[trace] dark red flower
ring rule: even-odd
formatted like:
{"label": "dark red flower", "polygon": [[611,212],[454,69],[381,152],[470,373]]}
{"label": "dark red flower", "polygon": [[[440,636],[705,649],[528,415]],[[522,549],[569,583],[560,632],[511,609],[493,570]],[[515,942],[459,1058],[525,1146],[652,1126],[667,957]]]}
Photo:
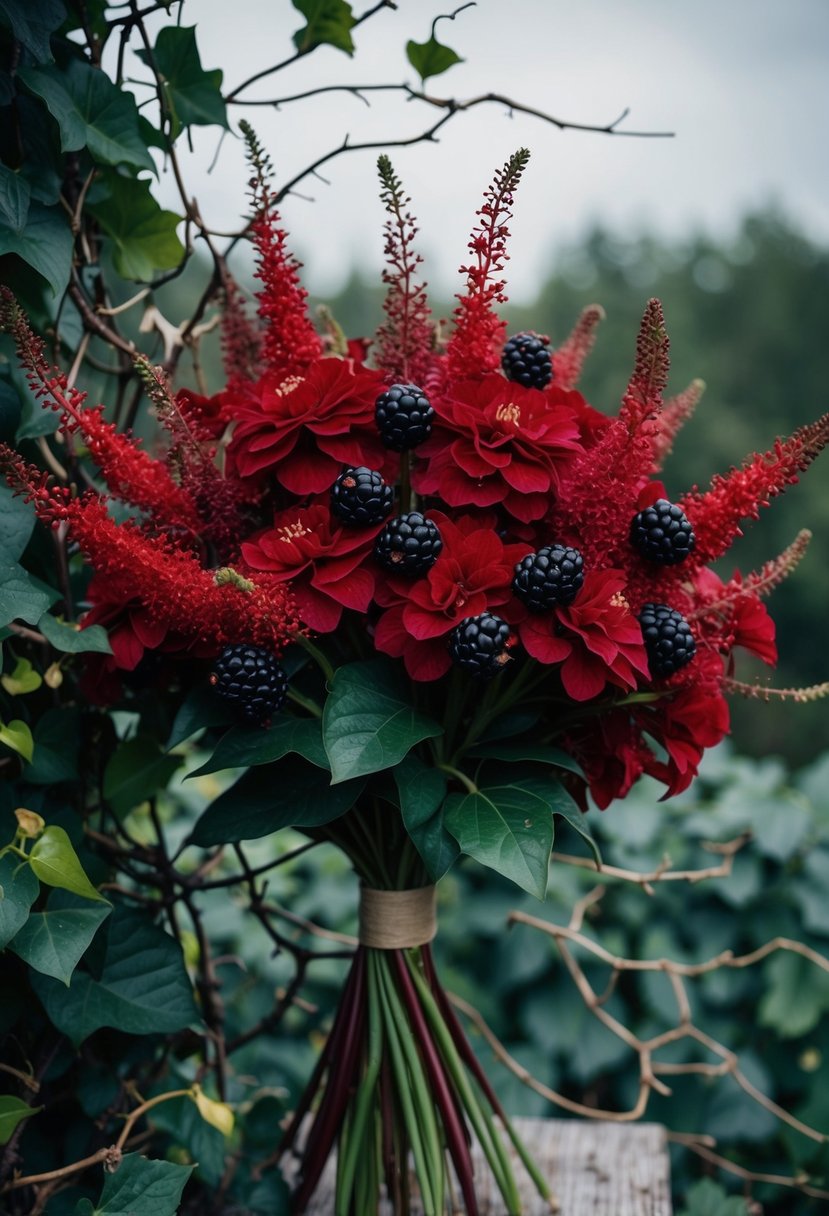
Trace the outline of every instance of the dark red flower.
{"label": "dark red flower", "polygon": [[416,470],[413,481],[418,493],[439,495],[450,507],[469,505],[486,508],[499,503],[518,520],[526,522],[543,517],[557,485],[560,465],[574,452],[581,451],[576,403],[580,395],[553,387],[543,391],[514,384],[498,374],[490,374],[479,382],[465,381],[446,397],[433,401],[436,414],[432,435],[418,450],[418,456],[425,457],[425,465]]}
{"label": "dark red flower", "polygon": [[722,660],[711,651],[697,657],[697,681],[679,689],[670,696],[650,705],[645,704],[634,707],[633,715],[641,730],[657,742],[667,754],[666,762],[653,756],[646,769],[649,774],[664,782],[668,788],[662,798],[670,797],[686,789],[696,775],[704,751],[722,741],[729,729],[729,706],[721,690]]}
{"label": "dark red flower", "polygon": [[383,470],[388,456],[374,425],[374,404],[384,384],[380,374],[350,360],[327,358],[313,363],[306,376],[279,381],[268,375],[247,390],[229,407],[236,421],[228,455],[229,462],[241,477],[253,477],[268,470],[290,492],[300,496],[321,493],[329,488],[345,465],[365,465]]}

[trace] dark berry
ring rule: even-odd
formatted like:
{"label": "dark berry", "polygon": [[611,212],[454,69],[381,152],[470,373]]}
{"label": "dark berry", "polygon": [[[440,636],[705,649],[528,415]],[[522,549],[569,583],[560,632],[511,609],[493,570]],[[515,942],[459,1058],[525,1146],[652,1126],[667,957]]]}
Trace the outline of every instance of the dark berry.
{"label": "dark berry", "polygon": [[435,523],[418,512],[412,512],[391,518],[375,540],[374,553],[377,560],[390,571],[413,576],[425,574],[435,562],[443,546],[439,530]]}
{"label": "dark berry", "polygon": [[516,595],[532,612],[545,612],[557,606],[570,604],[584,583],[583,558],[579,551],[573,548],[557,544],[540,548],[537,552],[529,554],[515,566],[515,574],[512,585]]}
{"label": "dark berry", "polygon": [[508,379],[528,387],[543,389],[553,378],[551,354],[548,348],[549,339],[532,333],[520,333],[508,339],[504,346],[501,360],[503,371]]}
{"label": "dark berry", "polygon": [[386,447],[399,452],[413,449],[425,441],[431,433],[434,412],[427,398],[419,387],[409,384],[395,384],[377,398],[375,409],[375,419],[382,441]]}
{"label": "dark berry", "polygon": [[510,626],[502,619],[487,611],[477,616],[466,618],[452,630],[449,640],[449,649],[452,660],[468,673],[479,678],[489,679],[499,673],[510,660],[508,652],[514,641]]}
{"label": "dark berry", "polygon": [[261,647],[241,643],[227,646],[216,660],[209,681],[218,694],[233,704],[248,721],[263,725],[285,702],[288,684],[286,675],[275,656]]}
{"label": "dark berry", "polygon": [[393,489],[385,483],[380,473],[362,466],[347,469],[338,477],[331,490],[331,509],[333,514],[346,523],[355,526],[363,526],[380,523],[392,511],[394,497]]}
{"label": "dark berry", "polygon": [[688,518],[680,507],[661,497],[651,506],[639,512],[632,520],[630,532],[630,542],[645,559],[661,565],[674,565],[684,560],[695,547],[695,536]]}
{"label": "dark berry", "polygon": [[638,616],[648,657],[650,670],[653,677],[668,677],[684,667],[693,659],[696,651],[696,643],[688,622],[679,611],[663,604],[647,603]]}

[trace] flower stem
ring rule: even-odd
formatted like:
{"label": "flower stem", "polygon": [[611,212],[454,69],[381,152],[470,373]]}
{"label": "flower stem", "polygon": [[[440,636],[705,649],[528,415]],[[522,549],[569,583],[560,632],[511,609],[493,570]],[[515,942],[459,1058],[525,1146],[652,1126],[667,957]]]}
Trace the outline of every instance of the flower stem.
{"label": "flower stem", "polygon": [[[380,998],[374,962],[369,954],[366,979],[368,994],[368,1034],[367,1065],[358,1089],[353,1108],[354,1112],[347,1141],[345,1137],[341,1138],[338,1166],[336,1216],[349,1216],[349,1207],[358,1157],[367,1142],[366,1128],[371,1112],[381,1065],[383,1045],[383,1031],[381,1019]],[[371,1138],[375,1134],[372,1127]]]}

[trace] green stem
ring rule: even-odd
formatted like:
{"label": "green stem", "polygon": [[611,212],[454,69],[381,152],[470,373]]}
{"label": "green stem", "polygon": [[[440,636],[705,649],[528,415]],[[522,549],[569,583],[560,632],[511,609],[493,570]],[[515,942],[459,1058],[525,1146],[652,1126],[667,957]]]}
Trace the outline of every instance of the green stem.
{"label": "green stem", "polygon": [[436,767],[458,780],[467,790],[471,794],[479,793],[478,788],[472,780],[466,776],[463,772],[452,765],[445,763],[439,763]]}
{"label": "green stem", "polygon": [[320,649],[306,637],[302,636],[298,636],[295,642],[308,653],[323,673],[328,684],[333,680],[334,674],[334,668],[328,659]]}
{"label": "green stem", "polygon": [[287,692],[287,697],[289,700],[303,708],[315,717],[321,719],[322,717],[322,710],[317,703],[299,693],[294,688],[289,688]]}
{"label": "green stem", "polygon": [[[380,1003],[380,997],[375,969],[369,955],[366,980],[368,996],[368,1033],[367,1066],[359,1087],[353,1108],[354,1112],[346,1145],[345,1136],[341,1142],[338,1164],[336,1216],[348,1216],[350,1200],[358,1158],[368,1139],[366,1135],[366,1124],[371,1111],[382,1060],[383,1038]],[[375,1136],[375,1130],[372,1126],[371,1135]]]}

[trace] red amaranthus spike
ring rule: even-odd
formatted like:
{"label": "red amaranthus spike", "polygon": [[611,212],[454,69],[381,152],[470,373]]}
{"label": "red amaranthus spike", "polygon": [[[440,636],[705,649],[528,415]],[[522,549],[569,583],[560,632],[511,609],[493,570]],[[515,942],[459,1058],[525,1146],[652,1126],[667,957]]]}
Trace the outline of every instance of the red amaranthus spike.
{"label": "red amaranthus spike", "polygon": [[681,499],[679,503],[693,525],[696,536],[696,547],[688,561],[698,567],[711,562],[722,556],[741,533],[739,525],[742,520],[759,518],[759,507],[768,505],[771,499],[799,480],[798,474],[803,472],[829,442],[829,413],[816,422],[799,428],[785,441],[778,440],[770,451],[750,457],[741,468],[732,470],[728,475],[715,475],[708,491],[702,494],[695,489]]}
{"label": "red amaranthus spike", "polygon": [[653,440],[654,459],[652,472],[656,473],[662,470],[664,462],[672,451],[674,439],[683,425],[692,415],[706,387],[703,380],[695,379],[686,389],[664,403],[659,419],[659,429]]}
{"label": "red amaranthus spike", "polygon": [[246,312],[244,297],[234,278],[228,274],[225,279],[221,326],[221,345],[224,370],[228,388],[232,389],[242,382],[257,380],[262,370],[260,365],[262,336]]}
{"label": "red amaranthus spike", "polygon": [[737,575],[723,585],[716,597],[703,606],[688,614],[689,621],[721,611],[739,598],[751,595],[762,598],[769,595],[796,569],[803,557],[813,534],[807,529],[802,529],[792,543],[776,557],[764,563],[760,568],[744,577]]}
{"label": "red amaranthus spike", "polygon": [[431,358],[432,330],[425,288],[427,284],[414,281],[417,270],[423,259],[413,248],[413,242],[418,230],[413,215],[406,209],[411,200],[405,194],[388,157],[379,156],[378,169],[382,185],[381,199],[390,217],[384,226],[385,238],[384,250],[387,266],[382,277],[388,288],[384,305],[386,321],[377,331],[375,363],[391,382],[412,382],[420,386],[424,383]]}
{"label": "red amaranthus spike", "polygon": [[250,125],[243,120],[239,124],[247,144],[248,156],[253,169],[251,187],[256,214],[252,227],[254,241],[258,253],[256,277],[263,283],[263,290],[256,295],[259,302],[259,315],[265,326],[261,347],[262,361],[278,378],[302,374],[322,353],[322,344],[315,330],[307,308],[307,292],[301,287],[298,273],[300,265],[287,249],[287,234],[281,226],[268,182],[270,167],[267,157]]}
{"label": "red amaranthus spike", "polygon": [[461,273],[467,274],[467,293],[457,297],[460,302],[454,313],[455,329],[447,348],[447,362],[449,377],[454,380],[480,376],[499,367],[500,351],[507,326],[494,310],[493,304],[506,302],[505,280],[498,278],[508,257],[506,247],[513,195],[519,184],[530,155],[528,149],[519,149],[496,174],[493,183],[484,194],[485,202],[477,214],[481,221],[473,231],[468,247],[474,259],[470,264],[461,267]]}
{"label": "red amaranthus spike", "polygon": [[552,354],[553,382],[563,389],[572,389],[577,383],[585,360],[594,344],[596,335],[595,331],[598,323],[604,319],[606,312],[598,305],[590,305],[583,310],[570,335]]}
{"label": "red amaranthus spike", "polygon": [[648,301],[637,340],[636,357],[634,371],[623,399],[619,417],[626,425],[631,434],[640,429],[643,423],[654,419],[662,407],[662,396],[666,385],[669,368],[669,342],[661,302],[655,298]]}

